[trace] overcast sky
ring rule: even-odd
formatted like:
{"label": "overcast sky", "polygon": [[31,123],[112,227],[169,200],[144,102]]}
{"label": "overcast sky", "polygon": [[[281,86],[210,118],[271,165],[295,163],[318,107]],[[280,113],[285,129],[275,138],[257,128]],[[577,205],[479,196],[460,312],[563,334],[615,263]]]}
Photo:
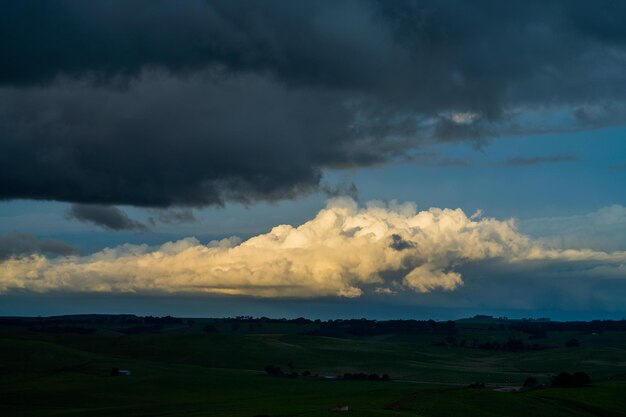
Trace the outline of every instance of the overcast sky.
{"label": "overcast sky", "polygon": [[615,1],[232,1],[23,1],[0,5],[0,295],[0,314],[48,314],[99,312],[217,316],[237,315],[450,318],[479,313],[566,318],[626,317],[626,85],[626,3]]}

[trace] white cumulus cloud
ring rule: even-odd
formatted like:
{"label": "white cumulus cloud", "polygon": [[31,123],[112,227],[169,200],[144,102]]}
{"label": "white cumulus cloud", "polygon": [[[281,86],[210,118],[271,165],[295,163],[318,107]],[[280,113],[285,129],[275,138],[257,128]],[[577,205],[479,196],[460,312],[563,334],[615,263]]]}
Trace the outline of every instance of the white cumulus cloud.
{"label": "white cumulus cloud", "polygon": [[449,291],[463,285],[463,278],[456,268],[468,263],[496,258],[506,263],[535,262],[539,260],[550,262],[604,261],[623,266],[626,256],[624,252],[607,253],[591,250],[551,249],[518,232],[515,221],[466,215],[462,210],[433,208],[418,212],[414,203],[405,204],[372,202],[363,208],[350,199],[334,199],[311,220],[299,226],[279,225],[268,232],[243,241],[235,237],[203,244],[193,237],[151,248],[146,245],[124,245],[85,256],[50,258],[40,255],[13,258],[0,262],[0,292],[19,290],[38,292],[62,291],[77,292],[228,294],[261,297],[309,297],[330,296],[357,297],[365,293],[394,294],[403,290],[426,292],[437,290]]}

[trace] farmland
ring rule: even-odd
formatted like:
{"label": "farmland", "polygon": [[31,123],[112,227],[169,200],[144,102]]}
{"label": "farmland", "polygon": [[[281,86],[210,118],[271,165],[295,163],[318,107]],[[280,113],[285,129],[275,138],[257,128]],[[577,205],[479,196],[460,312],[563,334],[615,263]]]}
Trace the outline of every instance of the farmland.
{"label": "farmland", "polygon": [[[350,328],[368,329],[371,322],[326,324],[307,320],[211,319],[148,319],[131,316],[75,316],[58,318],[7,318],[0,320],[0,406],[11,416],[294,416],[316,416],[337,415],[332,406],[348,404],[350,416],[528,416],[626,416],[626,332],[618,330],[596,332],[566,329],[552,329],[537,335],[509,320],[476,318],[447,323],[422,323],[385,334],[389,327],[382,326],[375,334],[350,334]],[[562,371],[588,373],[593,384],[576,388],[551,388],[551,378]],[[344,379],[345,374],[389,375],[392,381]],[[534,377],[542,387],[517,391],[528,377]],[[111,377],[111,368],[131,370],[131,377]],[[268,364],[281,369],[281,375],[269,375],[265,370]],[[323,334],[329,330],[338,329],[333,336]],[[485,388],[470,388],[477,383]]]}

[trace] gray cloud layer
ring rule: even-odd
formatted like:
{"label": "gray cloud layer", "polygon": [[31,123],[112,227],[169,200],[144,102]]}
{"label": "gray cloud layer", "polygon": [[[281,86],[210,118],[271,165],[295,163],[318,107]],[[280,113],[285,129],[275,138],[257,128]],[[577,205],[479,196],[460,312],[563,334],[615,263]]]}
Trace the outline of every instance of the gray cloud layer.
{"label": "gray cloud layer", "polygon": [[580,215],[528,219],[521,222],[521,229],[532,236],[538,238],[552,247],[569,248],[587,247],[595,250],[610,251],[626,250],[626,207],[619,205],[614,205],[602,208],[594,212]]}
{"label": "gray cloud layer", "polygon": [[21,257],[36,254],[43,254],[49,256],[65,256],[78,254],[78,251],[74,248],[59,240],[53,239],[39,239],[29,234],[17,232],[13,232],[0,237],[0,260],[5,260],[14,257]]}
{"label": "gray cloud layer", "polygon": [[411,149],[439,141],[469,140],[480,143],[495,135],[546,130],[545,126],[520,123],[519,117],[529,110],[570,115],[558,128],[577,129],[621,123],[626,112],[626,28],[626,6],[623,2],[543,1],[514,2],[478,1],[388,1],[246,2],[235,1],[87,2],[75,0],[39,2],[4,2],[0,7],[0,166],[0,198],[49,199],[81,203],[120,204],[157,207],[193,206],[290,198],[319,189],[322,170],[362,166],[386,161]]}
{"label": "gray cloud layer", "polygon": [[125,213],[117,207],[102,206],[85,204],[73,204],[68,211],[68,217],[84,222],[94,224],[100,227],[114,231],[127,230],[147,231],[147,226],[140,222],[132,219]]}
{"label": "gray cloud layer", "polygon": [[546,164],[550,164],[576,161],[579,159],[577,156],[569,154],[556,154],[554,155],[539,156],[523,157],[515,157],[507,159],[503,162],[504,165],[521,167],[541,165]]}
{"label": "gray cloud layer", "polygon": [[154,226],[158,222],[166,224],[173,224],[192,223],[197,221],[193,211],[194,210],[182,208],[184,209],[171,209],[167,210],[159,209],[150,209],[150,213],[154,215],[149,217],[149,222]]}

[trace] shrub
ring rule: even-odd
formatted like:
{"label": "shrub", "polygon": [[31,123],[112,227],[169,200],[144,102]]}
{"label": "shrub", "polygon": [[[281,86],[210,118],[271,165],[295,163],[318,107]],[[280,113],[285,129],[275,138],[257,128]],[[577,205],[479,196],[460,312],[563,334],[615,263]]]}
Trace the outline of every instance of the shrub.
{"label": "shrub", "polygon": [[271,365],[266,365],[264,369],[267,374],[273,376],[283,376],[284,374],[281,368],[277,366]]}
{"label": "shrub", "polygon": [[552,386],[555,387],[568,388],[585,386],[591,383],[591,379],[586,373],[582,372],[577,372],[572,375],[566,372],[563,372],[556,376],[552,380]]}

